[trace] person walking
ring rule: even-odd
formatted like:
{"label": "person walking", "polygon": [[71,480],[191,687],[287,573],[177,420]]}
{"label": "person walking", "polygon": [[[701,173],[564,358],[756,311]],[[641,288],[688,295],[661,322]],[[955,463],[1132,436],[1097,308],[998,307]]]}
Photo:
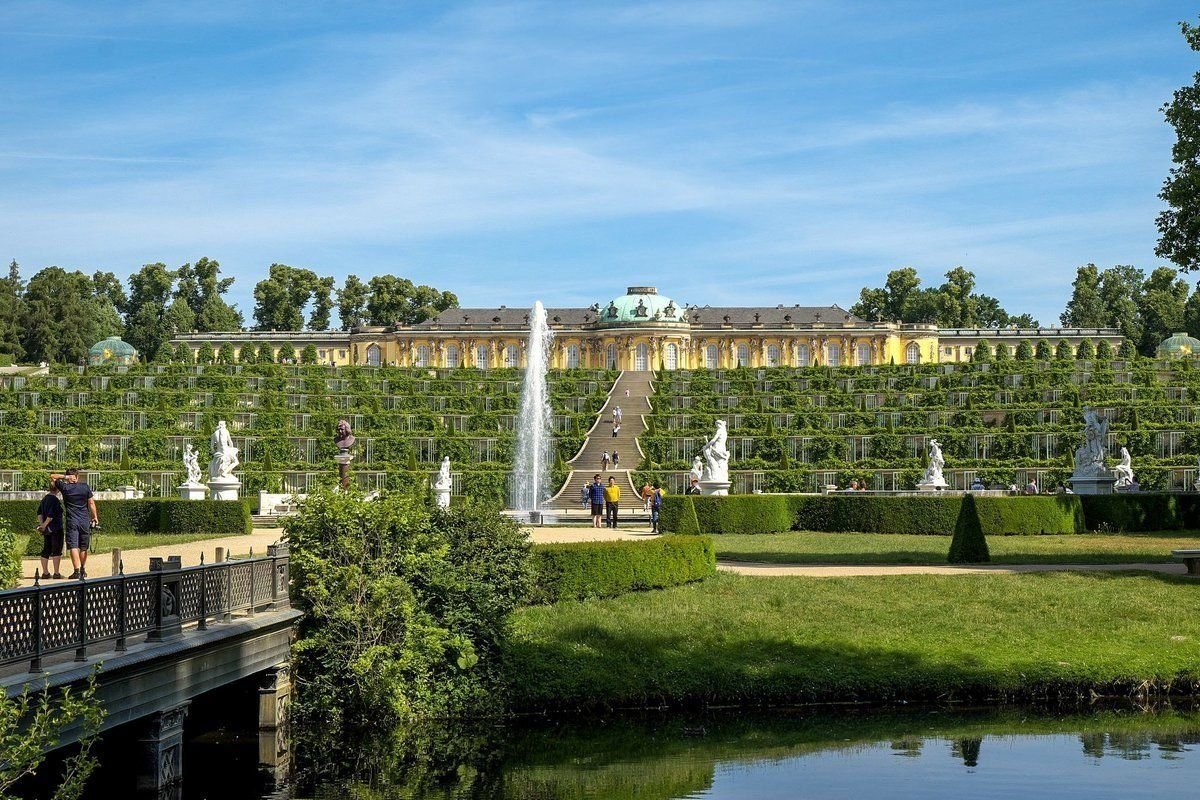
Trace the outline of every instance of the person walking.
{"label": "person walking", "polygon": [[612,453],[612,465],[614,470],[619,467],[619,456],[618,452],[614,449]]}
{"label": "person walking", "polygon": [[[41,575],[45,578],[62,579],[60,567],[64,541],[63,518],[63,507],[60,500],[57,487],[51,482],[46,494],[42,499],[37,512],[38,522],[37,530],[43,535],[43,545],[40,553]],[[51,560],[53,564],[53,574],[50,570]]]}
{"label": "person walking", "polygon": [[620,425],[614,421],[612,428],[612,437],[615,438],[617,437],[620,429]]}
{"label": "person walking", "polygon": [[86,579],[86,564],[92,529],[99,527],[99,519],[92,489],[85,481],[80,480],[78,469],[72,468],[61,474],[56,473],[49,476],[60,492],[64,509],[64,527],[66,547],[68,548],[74,570],[69,579]]}
{"label": "person walking", "polygon": [[608,527],[615,529],[617,528],[617,524],[620,495],[620,487],[616,484],[615,478],[611,477],[608,480],[608,484],[604,489],[606,519]]}
{"label": "person walking", "polygon": [[605,450],[602,456],[602,471],[607,472],[610,459],[609,452]]}
{"label": "person walking", "polygon": [[601,478],[600,474],[595,474],[592,482],[587,488],[594,528],[601,528],[601,519],[605,511],[605,489],[601,484]]}
{"label": "person walking", "polygon": [[653,486],[649,502],[649,507],[651,523],[651,532],[656,534],[661,532],[659,528],[660,513],[663,501],[663,493],[657,481]]}
{"label": "person walking", "polygon": [[640,495],[643,501],[644,511],[649,512],[651,504],[651,498],[655,490],[647,480],[642,488]]}
{"label": "person walking", "polygon": [[615,406],[613,414],[614,422],[618,427],[622,424],[623,420],[623,414],[620,406]]}

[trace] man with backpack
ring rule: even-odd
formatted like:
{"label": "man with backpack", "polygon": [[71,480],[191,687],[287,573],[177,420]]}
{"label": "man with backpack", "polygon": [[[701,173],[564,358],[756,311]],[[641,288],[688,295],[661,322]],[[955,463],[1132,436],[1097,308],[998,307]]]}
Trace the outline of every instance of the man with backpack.
{"label": "man with backpack", "polygon": [[656,534],[661,532],[659,529],[659,522],[664,493],[657,481],[653,486],[652,492],[649,499],[649,504],[651,523],[651,532]]}

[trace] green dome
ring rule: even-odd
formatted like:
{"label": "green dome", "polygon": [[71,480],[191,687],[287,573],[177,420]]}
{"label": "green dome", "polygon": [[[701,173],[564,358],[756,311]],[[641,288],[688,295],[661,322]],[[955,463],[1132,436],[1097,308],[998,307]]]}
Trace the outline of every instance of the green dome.
{"label": "green dome", "polygon": [[94,365],[107,364],[131,364],[135,362],[137,357],[137,352],[134,347],[115,336],[111,336],[89,347],[88,356],[89,363]]}
{"label": "green dome", "polygon": [[1157,356],[1168,358],[1190,356],[1200,356],[1200,341],[1184,332],[1175,332],[1157,347]]}
{"label": "green dome", "polygon": [[658,294],[656,287],[629,287],[625,295],[613,299],[606,305],[599,308],[599,324],[604,325],[682,323],[687,323],[687,310],[668,297]]}

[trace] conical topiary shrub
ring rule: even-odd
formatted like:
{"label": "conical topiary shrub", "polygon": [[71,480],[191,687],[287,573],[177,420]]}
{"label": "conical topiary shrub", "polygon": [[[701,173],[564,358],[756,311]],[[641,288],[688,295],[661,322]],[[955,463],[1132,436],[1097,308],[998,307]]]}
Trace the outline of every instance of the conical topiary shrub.
{"label": "conical topiary shrub", "polygon": [[982,530],[974,495],[968,493],[963,497],[948,556],[949,563],[983,563],[991,561],[985,535]]}

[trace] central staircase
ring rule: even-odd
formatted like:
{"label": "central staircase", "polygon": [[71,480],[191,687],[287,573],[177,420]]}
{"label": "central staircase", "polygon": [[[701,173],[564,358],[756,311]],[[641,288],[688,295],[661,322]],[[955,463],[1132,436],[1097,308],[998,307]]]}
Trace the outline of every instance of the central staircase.
{"label": "central staircase", "polygon": [[[608,477],[615,477],[622,493],[622,507],[632,508],[632,497],[640,497],[640,488],[633,485],[630,473],[643,458],[637,444],[637,438],[647,430],[642,416],[651,410],[649,399],[653,391],[650,372],[623,371],[618,377],[580,452],[567,463],[573,468],[563,488],[546,503],[546,507],[556,509],[579,508],[581,487],[592,480],[592,476],[599,473],[606,485]],[[620,465],[614,469],[611,460],[606,471],[602,464],[602,455],[606,451],[611,455],[614,450],[620,454]],[[614,409],[621,407],[623,422],[617,437],[612,436]]]}

